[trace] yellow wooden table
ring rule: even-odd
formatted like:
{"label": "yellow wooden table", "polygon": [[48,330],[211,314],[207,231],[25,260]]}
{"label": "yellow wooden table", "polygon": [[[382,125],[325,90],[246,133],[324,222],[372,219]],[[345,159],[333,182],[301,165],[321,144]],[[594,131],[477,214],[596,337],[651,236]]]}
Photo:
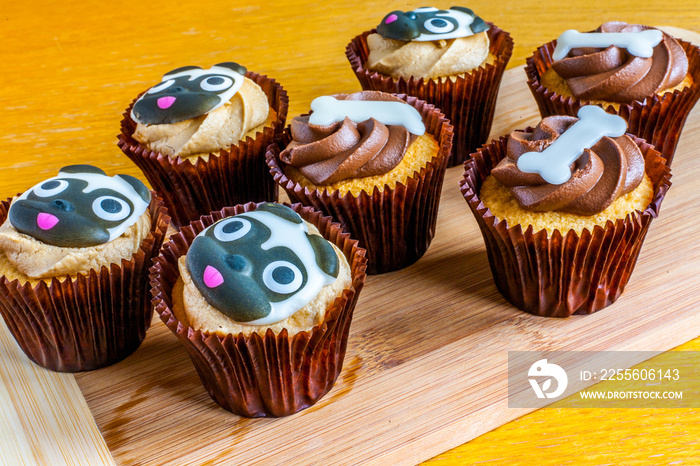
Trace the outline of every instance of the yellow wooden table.
{"label": "yellow wooden table", "polygon": [[[374,26],[389,10],[422,7],[424,3],[348,1],[306,3],[298,0],[258,2],[250,0],[225,1],[209,0],[170,2],[161,0],[85,1],[63,2],[30,0],[4,3],[0,13],[2,27],[0,109],[0,195],[8,197],[56,173],[61,166],[74,163],[92,163],[111,173],[126,173],[143,178],[140,172],[115,146],[121,114],[133,96],[155,82],[162,72],[187,64],[205,65],[232,60],[279,80],[290,95],[290,117],[306,110],[314,96],[360,89],[343,53],[350,38]],[[435,458],[434,462],[461,464],[483,463],[510,464],[700,464],[700,412],[693,410],[606,410],[544,409],[523,417]],[[517,2],[488,2],[480,0],[467,5],[485,19],[512,33],[516,47],[508,68],[519,67],[534,48],[568,29],[589,30],[610,19],[656,25],[670,25],[700,32],[700,3],[694,0],[672,2],[620,0],[578,0],[558,3],[524,0]],[[51,463],[30,445],[13,445],[0,438],[0,459],[14,448],[27,448],[28,453],[13,458]],[[698,338],[680,349],[700,350]],[[68,387],[75,383],[70,375],[62,378]],[[13,428],[6,415],[0,427]],[[5,386],[10,378],[8,366],[4,367]],[[443,2],[432,5],[447,8],[455,2]],[[89,439],[95,432],[82,433]]]}

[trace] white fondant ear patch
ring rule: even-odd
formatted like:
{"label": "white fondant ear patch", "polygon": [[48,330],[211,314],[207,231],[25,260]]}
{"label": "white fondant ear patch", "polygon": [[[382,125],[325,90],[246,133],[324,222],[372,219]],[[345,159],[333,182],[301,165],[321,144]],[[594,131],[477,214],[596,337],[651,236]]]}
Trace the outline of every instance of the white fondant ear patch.
{"label": "white fondant ear patch", "polygon": [[313,100],[311,104],[312,113],[309,119],[309,124],[320,125],[327,125],[344,120],[346,117],[357,123],[373,118],[386,125],[398,125],[403,126],[411,133],[419,136],[425,134],[425,127],[420,114],[415,108],[408,104],[401,102],[373,101],[360,101],[338,100],[331,96],[322,96]]}
{"label": "white fondant ear patch", "polygon": [[653,54],[653,48],[660,43],[663,37],[663,33],[659,30],[646,30],[637,32],[617,33],[581,33],[575,30],[567,30],[558,37],[557,44],[552,56],[553,60],[557,61],[566,57],[571,49],[581,47],[602,48],[606,48],[614,45],[621,48],[625,48],[631,55],[644,58],[650,58]]}
{"label": "white fondant ear patch", "polygon": [[580,157],[586,148],[590,148],[603,137],[618,137],[625,134],[627,127],[627,123],[622,117],[606,113],[602,108],[590,105],[580,108],[577,115],[579,120],[571,126],[544,150],[540,152],[528,152],[521,155],[517,161],[517,166],[520,171],[528,173],[537,173],[548,183],[557,185],[562,184],[569,180],[571,176],[570,165]]}

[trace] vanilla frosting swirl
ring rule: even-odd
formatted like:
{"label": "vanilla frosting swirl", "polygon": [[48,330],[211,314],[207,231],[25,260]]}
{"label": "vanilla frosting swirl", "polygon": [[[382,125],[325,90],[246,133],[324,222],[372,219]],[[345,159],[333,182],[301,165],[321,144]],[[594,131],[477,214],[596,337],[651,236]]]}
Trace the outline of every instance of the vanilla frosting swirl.
{"label": "vanilla frosting swirl", "polygon": [[578,118],[566,116],[545,117],[532,132],[511,132],[507,145],[507,156],[490,173],[502,184],[509,187],[512,194],[522,209],[534,211],[559,211],[582,215],[593,215],[603,211],[619,197],[635,189],[644,177],[645,162],[642,154],[635,142],[626,135],[614,138],[604,137],[589,149],[585,149],[583,154],[571,165],[572,178],[560,185],[547,184],[539,174],[521,172],[517,167],[517,160],[520,155],[529,152],[541,152],[546,148],[573,124],[577,122]]}
{"label": "vanilla frosting swirl", "polygon": [[[400,163],[407,149],[416,137],[401,125],[385,125],[373,118],[357,123],[347,118],[342,121],[326,125],[316,125],[309,123],[309,116],[294,117],[291,123],[291,131],[293,140],[280,155],[281,161],[298,169],[308,180],[317,185],[328,185],[347,179],[386,174]],[[375,91],[363,91],[354,94],[334,96],[339,100],[390,101],[404,102],[388,94]]]}
{"label": "vanilla frosting swirl", "polygon": [[455,75],[468,72],[482,65],[488,57],[490,44],[488,35],[485,31],[471,36],[455,39],[421,42],[416,41],[408,42],[385,38],[378,34],[371,34],[367,36],[367,42],[369,53],[366,65],[368,69],[397,78],[434,78]]}
{"label": "vanilla frosting swirl", "polygon": [[[688,60],[683,49],[675,39],[664,32],[660,44],[654,47],[652,57],[644,58],[631,55],[625,49],[613,46],[604,49],[594,48],[573,48],[565,58],[551,64],[556,73],[565,79],[573,95],[580,99],[626,102],[633,100],[641,100],[660,91],[674,87],[683,81],[688,71]],[[621,22],[608,22],[601,25],[596,31],[606,33],[637,32],[654,28]]]}

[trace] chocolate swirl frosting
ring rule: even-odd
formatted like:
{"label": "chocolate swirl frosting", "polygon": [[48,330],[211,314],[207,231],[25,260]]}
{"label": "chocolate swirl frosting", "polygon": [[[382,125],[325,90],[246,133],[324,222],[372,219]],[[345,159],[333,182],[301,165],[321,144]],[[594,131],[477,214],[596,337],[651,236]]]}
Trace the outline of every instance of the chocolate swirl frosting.
{"label": "chocolate swirl frosting", "polygon": [[636,143],[626,135],[614,138],[604,137],[589,149],[585,149],[583,154],[571,165],[572,176],[568,181],[560,185],[547,184],[538,174],[521,172],[517,167],[517,158],[527,152],[541,152],[579,119],[563,115],[544,118],[531,133],[525,132],[513,132],[510,136],[507,145],[507,156],[490,172],[502,184],[509,187],[512,194],[520,206],[524,209],[534,211],[559,211],[588,216],[596,214],[604,210],[619,197],[635,189],[640,183],[644,175],[645,161]]}
{"label": "chocolate swirl frosting", "polygon": [[[565,79],[573,95],[580,99],[626,102],[633,100],[641,100],[660,91],[674,87],[683,81],[688,71],[688,61],[684,50],[674,38],[664,33],[662,41],[653,49],[653,57],[644,58],[631,55],[625,49],[614,46],[605,49],[593,48],[575,48],[570,51],[567,57],[552,64],[554,71]],[[637,32],[653,28],[621,22],[608,22],[601,25],[595,32],[613,33],[620,32]]]}
{"label": "chocolate swirl frosting", "polygon": [[[291,130],[293,140],[280,155],[281,161],[299,170],[308,180],[317,185],[328,185],[347,179],[386,174],[400,163],[407,149],[416,137],[401,125],[385,125],[373,118],[357,123],[347,118],[343,121],[327,125],[315,125],[309,123],[309,116],[299,116],[292,119]],[[373,101],[403,101],[391,95],[375,91],[363,91],[354,94],[333,96],[338,100]]]}

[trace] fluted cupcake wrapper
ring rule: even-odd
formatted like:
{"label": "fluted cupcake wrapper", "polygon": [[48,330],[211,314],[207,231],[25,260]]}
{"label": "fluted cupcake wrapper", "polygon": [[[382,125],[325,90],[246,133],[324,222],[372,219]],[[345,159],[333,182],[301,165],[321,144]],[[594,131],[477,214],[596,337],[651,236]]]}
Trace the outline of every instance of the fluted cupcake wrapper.
{"label": "fluted cupcake wrapper", "polygon": [[208,159],[171,157],[150,150],[132,138],[136,125],[131,116],[131,111],[136,99],[131,104],[124,114],[118,139],[119,147],[141,170],[151,185],[164,200],[171,216],[173,225],[179,227],[221,208],[247,202],[276,201],[279,189],[270,175],[265,162],[265,151],[275,136],[284,129],[288,107],[288,95],[280,84],[264,75],[248,72],[246,76],[260,86],[265,93],[272,109],[276,111],[276,120],[253,138],[248,137],[226,150],[210,154]]}
{"label": "fluted cupcake wrapper", "polygon": [[286,329],[277,334],[269,329],[263,336],[253,332],[248,338],[242,334],[221,336],[196,330],[178,319],[173,311],[172,290],[179,276],[177,259],[186,253],[197,234],[221,218],[255,210],[258,204],[251,203],[227,208],[204,217],[184,227],[165,244],[151,271],[153,303],[161,319],[185,346],[204,386],[213,400],[227,410],[245,417],[277,417],[290,415],[314,404],[332,388],[342,368],[353,311],[364,283],[366,263],[363,249],[331,219],[310,208],[295,204],[290,206],[307,221],[317,226],[321,235],[334,244],[343,252],[351,266],[352,284],[329,306],[322,324],[290,337]]}
{"label": "fluted cupcake wrapper", "polygon": [[356,37],[346,47],[346,55],[363,89],[411,95],[434,105],[444,113],[454,127],[454,136],[452,154],[447,166],[461,165],[470,154],[487,141],[493,121],[497,96],[502,77],[513,50],[513,41],[510,34],[490,23],[491,27],[487,32],[490,40],[490,52],[495,58],[494,62],[458,76],[436,79],[395,78],[364,68],[369,52],[366,37],[377,30],[367,31]]}
{"label": "fluted cupcake wrapper", "polygon": [[[689,73],[693,80],[693,84],[685,89],[666,93],[661,96],[656,95],[646,98],[643,102],[635,101],[629,104],[620,103],[617,110],[612,104],[604,108],[607,113],[616,114],[624,118],[628,125],[628,132],[649,142],[667,159],[669,167],[672,162],[680,135],[688,115],[700,97],[700,48],[682,40],[676,39],[685,51],[689,62]],[[537,103],[541,116],[564,115],[576,116],[581,106],[590,105],[590,101],[577,99],[573,97],[564,97],[542,85],[540,81],[541,77],[551,66],[554,61],[552,55],[557,43],[556,40],[539,47],[526,61],[526,71],[529,87]]]}
{"label": "fluted cupcake wrapper", "polygon": [[[67,372],[87,371],[110,365],[127,357],[139,347],[150,325],[153,312],[150,302],[149,287],[149,269],[163,242],[170,220],[161,199],[153,195],[149,208],[151,219],[150,233],[143,241],[139,249],[130,259],[73,278],[69,276],[51,279],[50,283],[42,281],[33,287],[30,282],[10,281],[4,276],[0,277],[0,311],[10,331],[25,354],[38,365],[54,371]],[[11,198],[0,204],[0,224],[7,219]]]}
{"label": "fluted cupcake wrapper", "polygon": [[434,235],[441,192],[446,166],[450,152],[452,136],[452,126],[442,113],[432,105],[411,96],[397,95],[421,112],[426,129],[439,143],[438,153],[419,172],[415,172],[405,183],[397,183],[393,189],[385,185],[382,190],[376,186],[371,194],[363,191],[357,196],[349,192],[341,196],[339,191],[330,192],[324,189],[309,189],[292,180],[284,173],[279,156],[292,139],[289,128],[269,146],[266,158],[273,177],[285,190],[291,200],[314,208],[335,219],[367,250],[368,274],[379,274],[407,267],[417,261],[427,250]]}
{"label": "fluted cupcake wrapper", "polygon": [[604,308],[614,302],[622,293],[632,273],[645,237],[652,219],[658,216],[661,203],[670,185],[671,172],[660,153],[641,139],[633,138],[640,148],[645,158],[646,171],[653,183],[654,195],[650,205],[642,212],[637,211],[615,222],[608,221],[605,227],[595,226],[592,232],[585,228],[580,236],[572,230],[563,234],[557,230],[549,237],[545,229],[534,233],[532,226],[527,226],[524,231],[520,224],[509,228],[506,221],[494,217],[481,201],[479,195],[483,181],[506,155],[507,137],[502,137],[477,151],[465,165],[466,170],[460,184],[461,190],[475,217],[483,235],[494,280],[501,294],[515,306],[532,314],[549,317],[567,317],[573,314],[589,314]]}

